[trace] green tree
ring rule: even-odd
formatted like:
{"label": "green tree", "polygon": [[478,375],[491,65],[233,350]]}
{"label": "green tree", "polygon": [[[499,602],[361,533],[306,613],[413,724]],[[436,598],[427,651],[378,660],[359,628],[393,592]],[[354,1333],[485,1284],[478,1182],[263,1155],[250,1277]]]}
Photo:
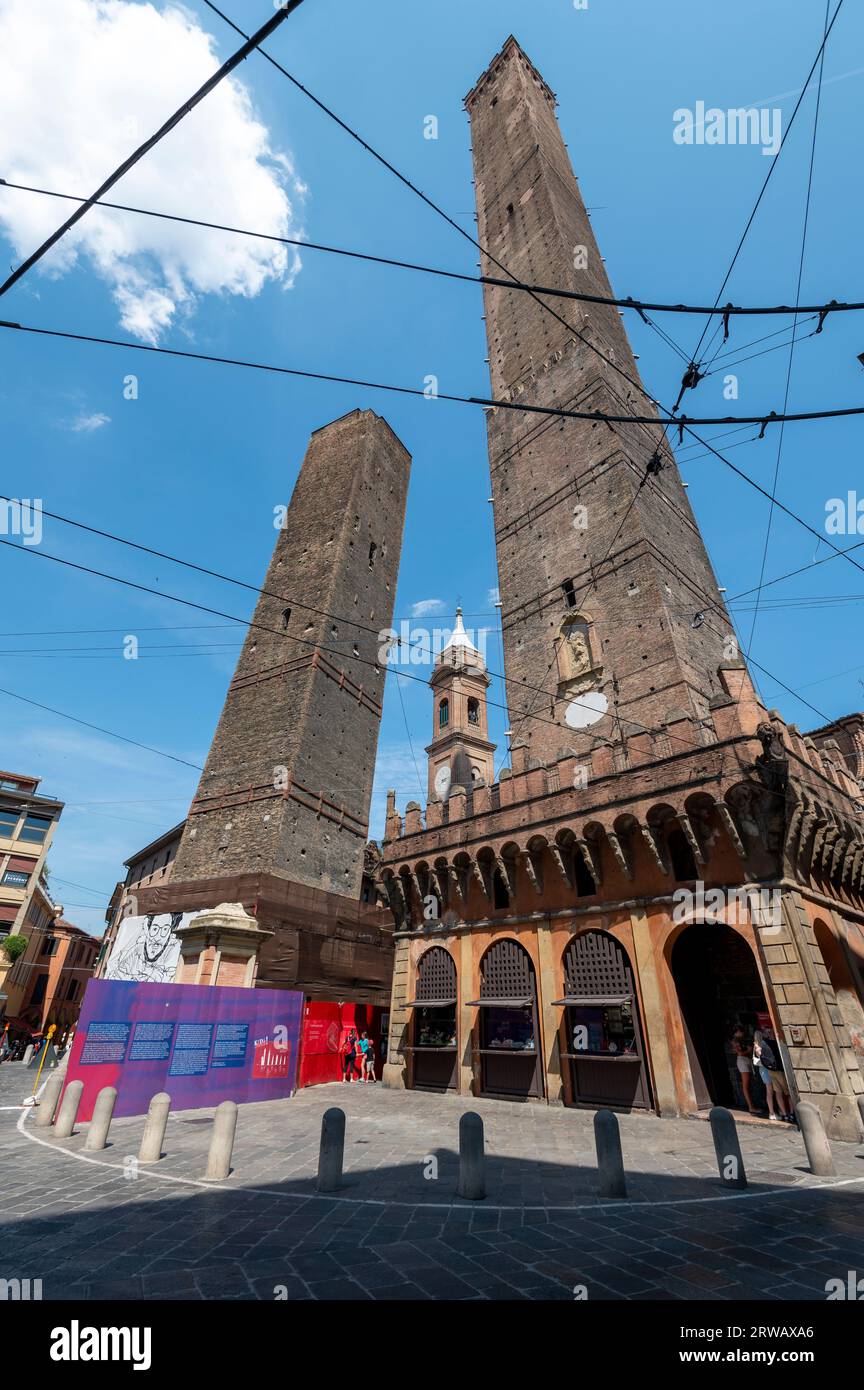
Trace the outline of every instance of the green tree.
{"label": "green tree", "polygon": [[11,934],[0,940],[0,948],[10,962],[14,962],[26,949],[28,942],[28,938],[24,936],[16,934]]}

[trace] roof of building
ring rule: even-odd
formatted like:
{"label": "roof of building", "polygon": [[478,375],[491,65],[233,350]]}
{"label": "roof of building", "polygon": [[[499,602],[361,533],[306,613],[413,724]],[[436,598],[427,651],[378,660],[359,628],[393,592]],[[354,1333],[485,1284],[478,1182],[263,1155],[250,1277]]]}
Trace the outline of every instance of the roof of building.
{"label": "roof of building", "polygon": [[501,48],[490,61],[486,68],[464,99],[466,106],[478,91],[490,78],[500,63],[514,54],[520,56],[534,76],[553,102],[556,100],[554,93],[539,71],[529,58],[525,51],[511,33],[505,41]]}
{"label": "roof of building", "polygon": [[470,639],[464,627],[461,607],[457,607],[456,614],[456,623],[449,640],[442,651],[442,655],[452,648],[463,648],[479,656],[479,652]]}
{"label": "roof of building", "polygon": [[124,867],[129,868],[134,864],[138,863],[173,840],[180,838],[186,823],[185,819],[153,841],[148,843],[140,850],[132,854],[124,863]]}

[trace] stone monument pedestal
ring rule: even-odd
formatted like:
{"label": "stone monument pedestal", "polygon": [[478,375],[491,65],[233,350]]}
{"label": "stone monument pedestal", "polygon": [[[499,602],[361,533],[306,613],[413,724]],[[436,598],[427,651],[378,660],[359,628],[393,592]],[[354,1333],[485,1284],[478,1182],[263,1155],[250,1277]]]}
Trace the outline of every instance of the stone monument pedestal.
{"label": "stone monument pedestal", "polygon": [[261,946],[275,934],[259,926],[256,918],[248,914],[240,902],[225,902],[212,909],[201,912],[185,926],[178,928],[176,934],[181,943],[181,955],[175,976],[175,983],[243,987],[255,987]]}

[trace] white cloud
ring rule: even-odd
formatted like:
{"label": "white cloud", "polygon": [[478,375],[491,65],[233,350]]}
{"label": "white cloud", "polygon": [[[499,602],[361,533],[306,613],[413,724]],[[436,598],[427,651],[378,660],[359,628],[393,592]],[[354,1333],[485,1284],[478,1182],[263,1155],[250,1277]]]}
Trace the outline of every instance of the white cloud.
{"label": "white cloud", "polygon": [[431,598],[416,602],[412,605],[411,616],[415,618],[423,617],[435,614],[439,614],[445,611],[445,604],[443,600],[436,598]]}
{"label": "white cloud", "polygon": [[91,414],[80,414],[69,426],[72,432],[87,433],[94,432],[110,422],[110,417],[104,413],[98,412]]}
{"label": "white cloud", "polygon": [[[223,59],[191,13],[170,2],[160,11],[154,4],[113,0],[0,0],[0,50],[10,56],[0,88],[0,169],[8,180],[86,196],[213,73]],[[188,321],[198,296],[209,293],[255,296],[270,279],[290,287],[301,261],[294,250],[275,244],[104,209],[92,209],[43,261],[42,270],[59,276],[86,259],[109,284],[125,330],[152,344],[179,317]],[[271,148],[268,130],[256,117],[246,87],[234,76],[224,80],[107,195],[114,201],[287,236],[297,235],[294,202],[302,199],[306,188],[295,176],[289,154]],[[1,190],[0,223],[20,260],[28,254],[69,214],[70,204],[18,191]]]}
{"label": "white cloud", "polygon": [[500,594],[498,586],[489,589],[488,591],[487,598],[488,602],[494,606],[500,599]]}

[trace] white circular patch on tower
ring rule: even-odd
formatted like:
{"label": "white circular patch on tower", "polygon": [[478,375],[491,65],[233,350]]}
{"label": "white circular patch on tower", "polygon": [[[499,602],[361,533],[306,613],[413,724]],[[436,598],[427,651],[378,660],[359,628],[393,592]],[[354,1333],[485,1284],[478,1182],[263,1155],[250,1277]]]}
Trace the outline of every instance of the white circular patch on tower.
{"label": "white circular patch on tower", "polygon": [[602,692],[592,691],[571,701],[565,710],[564,721],[570,728],[581,729],[593,725],[605,715],[608,709],[608,699]]}
{"label": "white circular patch on tower", "polygon": [[434,784],[437,795],[443,800],[448,796],[451,783],[451,771],[449,766],[445,764],[439,768],[435,776]]}

